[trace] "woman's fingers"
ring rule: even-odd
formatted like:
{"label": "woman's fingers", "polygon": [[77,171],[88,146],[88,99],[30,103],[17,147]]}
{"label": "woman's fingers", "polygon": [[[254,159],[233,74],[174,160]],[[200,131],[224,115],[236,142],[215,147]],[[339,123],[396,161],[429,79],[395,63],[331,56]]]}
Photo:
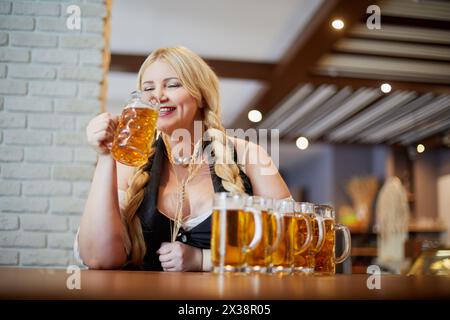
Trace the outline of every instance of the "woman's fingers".
{"label": "woman's fingers", "polygon": [[103,154],[109,152],[116,130],[118,123],[118,116],[108,113],[102,113],[91,120],[88,125],[86,129],[87,140],[92,147],[98,152]]}
{"label": "woman's fingers", "polygon": [[117,127],[119,122],[119,115],[112,115],[111,119],[111,123],[113,127],[114,131]]}
{"label": "woman's fingers", "polygon": [[159,259],[161,263],[161,265],[164,271],[176,271],[177,266],[177,262],[176,255],[174,249],[174,244],[169,242],[163,242],[157,252],[159,255]]}
{"label": "woman's fingers", "polygon": [[165,262],[173,260],[174,256],[172,252],[171,252],[164,254],[160,254],[159,257],[160,262]]}
{"label": "woman's fingers", "polygon": [[118,117],[117,115],[113,115],[109,113],[104,113],[97,116],[90,121],[90,125],[94,126],[93,127],[97,126],[102,123],[110,123],[115,125],[118,121]]}
{"label": "woman's fingers", "polygon": [[157,251],[157,254],[162,255],[164,255],[170,253],[173,249],[173,243],[169,242],[162,242],[161,246],[160,247]]}
{"label": "woman's fingers", "polygon": [[176,259],[174,259],[174,256],[172,252],[158,256],[161,263],[162,268],[166,271],[168,271],[171,269],[172,269],[176,268],[177,262],[176,264]]}
{"label": "woman's fingers", "polygon": [[173,268],[164,269],[164,271],[171,272],[181,271],[179,270],[175,267]]}
{"label": "woman's fingers", "polygon": [[103,120],[98,123],[94,124],[92,128],[93,133],[95,133],[104,130],[108,130],[112,132],[115,130],[116,126],[112,120]]}
{"label": "woman's fingers", "polygon": [[97,141],[99,144],[104,142],[107,140],[112,140],[113,136],[113,135],[111,132],[107,131],[101,131],[99,132],[98,132],[93,135],[94,141]]}
{"label": "woman's fingers", "polygon": [[173,261],[169,261],[167,262],[161,263],[162,268],[167,271],[169,269],[175,268],[175,263]]}

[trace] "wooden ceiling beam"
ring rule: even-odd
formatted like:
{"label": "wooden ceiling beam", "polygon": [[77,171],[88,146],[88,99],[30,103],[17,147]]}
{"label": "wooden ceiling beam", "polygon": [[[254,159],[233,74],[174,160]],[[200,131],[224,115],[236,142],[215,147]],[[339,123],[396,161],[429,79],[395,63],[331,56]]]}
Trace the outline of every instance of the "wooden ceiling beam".
{"label": "wooden ceiling beam", "polygon": [[[271,77],[275,69],[275,64],[271,63],[247,61],[227,60],[205,58],[205,60],[217,74],[219,77],[265,81],[268,81]],[[141,65],[147,57],[144,55],[121,54],[113,53],[111,57],[110,71],[128,72],[137,73]]]}
{"label": "wooden ceiling beam", "polygon": [[272,63],[255,62],[245,61],[222,60],[214,59],[210,59],[206,58],[205,60],[208,64],[216,73],[219,77],[228,78],[245,79],[252,80],[269,81],[275,69],[276,64]]}
{"label": "wooden ceiling beam", "polygon": [[386,80],[386,81],[374,79],[354,78],[340,76],[338,77],[312,75],[305,79],[305,83],[310,83],[317,86],[324,84],[333,84],[339,87],[349,86],[355,89],[363,87],[376,88],[380,88],[381,84],[388,82],[392,87],[392,91],[398,90],[413,91],[420,93],[427,93],[429,92],[437,94],[450,94],[450,86],[427,83],[396,81]]}
{"label": "wooden ceiling beam", "polygon": [[[428,151],[436,149],[446,148],[450,148],[450,146],[447,146],[444,141],[443,134],[444,133],[439,133],[441,134],[435,134],[429,137],[413,142],[410,143],[409,146],[417,146],[419,143],[424,145],[425,147],[425,151]],[[397,143],[393,145],[395,146],[402,147],[408,147],[401,143]]]}
{"label": "wooden ceiling beam", "polygon": [[[411,17],[390,16],[383,13],[381,19],[382,23],[386,23],[392,25],[415,26],[415,27],[428,28],[442,30],[450,30],[450,26],[449,21],[438,20],[426,19],[422,19]],[[380,10],[383,12],[383,9]]]}
{"label": "wooden ceiling beam", "polygon": [[[359,0],[328,0],[323,2],[322,6],[307,24],[286,54],[279,63],[271,80],[265,90],[255,97],[248,106],[244,108],[233,125],[236,128],[249,128],[251,124],[248,119],[247,114],[249,110],[256,108],[266,115],[290,93],[294,89],[308,78],[308,69],[313,66],[318,59],[324,54],[331,51],[336,41],[343,37],[350,29],[353,24],[358,22],[365,16],[368,5],[373,4],[373,1]],[[344,20],[345,26],[343,30],[333,30],[330,23],[337,18]]]}

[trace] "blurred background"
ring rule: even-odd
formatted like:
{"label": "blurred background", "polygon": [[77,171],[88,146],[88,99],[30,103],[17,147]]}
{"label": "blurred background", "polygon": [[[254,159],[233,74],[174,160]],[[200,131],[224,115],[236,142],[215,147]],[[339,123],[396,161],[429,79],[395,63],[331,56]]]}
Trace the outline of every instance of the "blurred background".
{"label": "blurred background", "polygon": [[[223,122],[226,128],[278,129],[280,138],[279,168],[296,200],[332,204],[336,211],[336,220],[347,225],[352,231],[352,254],[338,271],[348,273],[365,273],[368,265],[376,263],[386,272],[408,273],[422,252],[450,247],[450,1],[407,0],[367,1],[321,0],[242,1],[176,0],[167,2],[154,0],[106,1],[2,1],[0,5],[0,67],[1,119],[0,196],[1,206],[0,264],[8,266],[65,266],[72,261],[71,248],[95,163],[95,155],[85,146],[84,129],[90,118],[102,111],[120,113],[135,85],[137,72],[148,54],[158,47],[184,45],[203,57],[220,77]],[[77,17],[70,4],[80,8],[80,25],[67,19]]]}

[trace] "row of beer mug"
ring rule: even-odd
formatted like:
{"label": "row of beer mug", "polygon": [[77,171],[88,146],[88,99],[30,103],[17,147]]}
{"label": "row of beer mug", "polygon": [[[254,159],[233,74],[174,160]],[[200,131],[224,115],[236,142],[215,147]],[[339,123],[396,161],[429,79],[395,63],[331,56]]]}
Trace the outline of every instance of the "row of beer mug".
{"label": "row of beer mug", "polygon": [[[334,208],[327,205],[317,205],[305,202],[296,202],[292,200],[277,200],[237,193],[223,193],[215,193],[213,208],[211,244],[211,255],[213,271],[217,273],[230,272],[270,272],[320,274],[335,274],[335,265],[344,261],[349,255],[351,247],[351,238],[348,228],[335,222]],[[343,231],[344,247],[339,257],[335,257],[336,231]]]}

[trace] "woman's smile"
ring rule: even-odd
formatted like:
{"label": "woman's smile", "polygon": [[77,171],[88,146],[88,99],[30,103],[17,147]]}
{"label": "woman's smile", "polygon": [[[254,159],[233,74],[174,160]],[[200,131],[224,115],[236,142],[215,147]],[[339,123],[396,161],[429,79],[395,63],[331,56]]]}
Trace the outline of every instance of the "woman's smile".
{"label": "woman's smile", "polygon": [[171,116],[169,115],[173,114],[176,109],[176,107],[174,106],[163,106],[165,107],[160,107],[160,111],[159,116],[162,117]]}

